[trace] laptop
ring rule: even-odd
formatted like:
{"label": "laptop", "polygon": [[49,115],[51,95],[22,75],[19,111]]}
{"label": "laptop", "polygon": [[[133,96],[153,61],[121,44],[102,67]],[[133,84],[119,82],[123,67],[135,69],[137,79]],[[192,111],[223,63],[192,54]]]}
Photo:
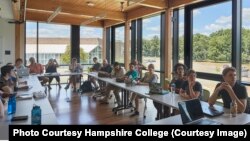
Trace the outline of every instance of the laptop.
{"label": "laptop", "polygon": [[166,94],[170,92],[168,91],[163,89],[160,83],[149,83],[149,93],[154,94]]}
{"label": "laptop", "polygon": [[191,99],[193,100],[183,101],[178,103],[179,110],[181,115],[182,123],[185,125],[220,125],[222,124],[218,122],[204,117],[204,113],[203,113],[201,104],[199,99]]}
{"label": "laptop", "polygon": [[19,77],[28,76],[29,76],[29,68],[22,68],[24,69],[19,69],[17,70],[17,74]]}
{"label": "laptop", "polygon": [[210,117],[214,117],[219,116],[223,114],[224,114],[224,110],[222,106],[215,106],[217,107],[213,106],[209,106],[208,104],[203,103],[201,104],[202,106],[202,110],[205,115]]}

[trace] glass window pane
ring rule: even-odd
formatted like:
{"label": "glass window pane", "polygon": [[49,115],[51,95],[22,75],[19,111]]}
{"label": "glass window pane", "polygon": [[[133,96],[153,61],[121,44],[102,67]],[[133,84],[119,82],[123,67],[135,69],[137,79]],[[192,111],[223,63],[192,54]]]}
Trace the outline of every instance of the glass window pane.
{"label": "glass window pane", "polygon": [[[242,12],[242,67],[241,71],[242,81],[249,82],[250,82],[250,5],[249,0],[243,0],[242,7],[243,7]],[[247,87],[248,91],[250,90],[250,87]],[[250,91],[248,94],[250,95]]]}
{"label": "glass window pane", "polygon": [[39,41],[38,52],[39,58],[38,62],[44,65],[48,63],[48,60],[52,58],[58,60],[56,61],[60,64],[69,64],[70,62],[70,26],[68,25],[55,24],[39,23]]}
{"label": "glass window pane", "polygon": [[226,2],[210,6],[207,6],[202,8],[198,8],[193,11],[193,68],[198,72],[203,72],[217,74],[221,74],[223,68],[227,66],[231,66],[231,55],[232,41],[231,43],[232,15],[231,13],[232,9],[232,3],[230,2]]}
{"label": "glass window pane", "polygon": [[161,30],[160,23],[160,15],[158,15],[156,16],[143,19],[143,25],[142,30],[143,36],[142,55],[142,64],[146,66],[147,66],[152,63],[153,64],[155,65],[155,70],[160,70],[160,48],[160,28]]}
{"label": "glass window pane", "polygon": [[93,58],[96,57],[97,57],[99,62],[102,62],[102,42],[103,28],[86,27],[82,26],[80,29],[80,40],[81,56],[81,64],[93,64]]}
{"label": "glass window pane", "polygon": [[207,89],[210,93],[210,95],[213,93],[216,86],[219,82],[220,81],[215,81],[203,79],[200,79],[196,78],[196,81],[200,82],[202,86],[203,89]]}
{"label": "glass window pane", "polygon": [[115,28],[115,61],[120,63],[124,64],[124,51],[125,35],[125,30],[124,26],[119,27]]}
{"label": "glass window pane", "polygon": [[179,10],[179,61],[180,63],[184,63],[184,9],[180,9],[182,10]]}
{"label": "glass window pane", "polygon": [[26,21],[26,46],[25,53],[26,59],[25,57],[26,64],[24,61],[24,64],[29,65],[29,58],[32,57],[37,58],[37,37],[36,39],[37,35],[37,22],[32,22],[28,21],[27,23]]}

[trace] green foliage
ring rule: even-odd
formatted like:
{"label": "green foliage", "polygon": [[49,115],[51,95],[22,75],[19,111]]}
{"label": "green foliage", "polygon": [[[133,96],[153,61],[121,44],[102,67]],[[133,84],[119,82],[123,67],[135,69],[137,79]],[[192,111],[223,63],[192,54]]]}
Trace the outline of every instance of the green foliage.
{"label": "green foliage", "polygon": [[[64,53],[64,54],[61,55],[60,59],[61,59],[63,64],[70,64],[71,60],[71,54],[70,56],[71,49],[70,45],[67,45],[66,49]],[[88,58],[88,53],[84,52],[84,51],[81,47],[80,49],[80,62],[86,61]]]}
{"label": "green foliage", "polygon": [[193,39],[195,42],[193,44],[193,59],[196,61],[203,61],[207,60],[207,57],[208,55],[207,51],[209,47],[208,41],[209,43],[209,37],[208,37],[205,35],[199,34],[195,34],[193,38]]}
{"label": "green foliage", "polygon": [[147,39],[143,39],[143,56],[158,57],[160,56],[160,38],[158,36],[154,36],[153,38],[149,40]]}
{"label": "green foliage", "polygon": [[[225,61],[231,61],[231,56],[232,50],[231,52],[232,44],[232,33],[231,29],[222,29],[217,31],[210,34],[209,36],[197,33],[193,35],[193,60],[198,61],[212,61],[216,62]],[[143,55],[146,56],[155,57],[153,56],[159,57],[160,55],[160,40],[158,36],[154,36],[153,38],[149,40],[147,39],[143,39]],[[250,29],[242,29],[242,59],[243,63],[250,63]],[[183,59],[184,57],[184,36],[180,36],[179,39],[179,59]]]}
{"label": "green foliage", "polygon": [[[225,61],[231,61],[231,54],[232,42],[231,29],[223,29],[212,33],[208,36],[204,35],[198,33],[193,35],[193,59],[196,61],[212,61],[216,62]],[[248,29],[242,29],[242,59],[243,63],[249,63],[250,61],[250,30]],[[179,38],[179,59],[183,59],[184,55],[184,50],[183,52],[184,46],[184,37],[182,36],[180,37]]]}

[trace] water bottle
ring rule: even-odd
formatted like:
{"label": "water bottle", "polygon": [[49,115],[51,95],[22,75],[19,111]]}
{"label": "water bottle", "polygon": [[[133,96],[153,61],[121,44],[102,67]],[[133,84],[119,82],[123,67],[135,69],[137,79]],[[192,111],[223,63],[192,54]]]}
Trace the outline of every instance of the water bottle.
{"label": "water bottle", "polygon": [[230,112],[232,117],[236,117],[237,113],[237,104],[235,100],[233,100],[230,105]]}
{"label": "water bottle", "polygon": [[16,98],[14,94],[10,95],[8,103],[8,114],[12,114],[16,112]]}
{"label": "water bottle", "polygon": [[132,76],[133,75],[129,75],[129,80],[132,87],[132,85],[133,81]]}
{"label": "water bottle", "polygon": [[40,106],[34,105],[33,106],[31,113],[32,120],[31,121],[32,123],[30,124],[35,125],[41,125],[41,110]]}
{"label": "water bottle", "polygon": [[171,83],[171,97],[172,101],[174,98],[175,90],[176,86],[175,83]]}
{"label": "water bottle", "polygon": [[174,93],[175,93],[175,87],[176,87],[175,83],[171,83],[171,92]]}

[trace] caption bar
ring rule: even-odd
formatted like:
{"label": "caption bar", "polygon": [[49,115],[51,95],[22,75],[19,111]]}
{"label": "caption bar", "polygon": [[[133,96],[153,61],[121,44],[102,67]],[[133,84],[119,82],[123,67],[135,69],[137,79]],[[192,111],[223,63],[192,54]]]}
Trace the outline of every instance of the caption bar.
{"label": "caption bar", "polygon": [[49,126],[24,126],[29,128],[23,128],[23,126],[12,126],[10,129],[10,138],[27,137],[70,137],[75,139],[79,139],[89,137],[99,137],[104,138],[123,137],[129,138],[134,137],[149,137],[157,139],[165,138],[169,138],[173,139],[181,137],[204,137],[210,139],[220,137],[225,137],[246,139],[248,134],[249,127],[245,126],[236,126],[240,128],[235,128],[235,126],[187,126],[167,126],[169,125],[161,126],[103,126],[83,126],[50,126],[47,128]]}

